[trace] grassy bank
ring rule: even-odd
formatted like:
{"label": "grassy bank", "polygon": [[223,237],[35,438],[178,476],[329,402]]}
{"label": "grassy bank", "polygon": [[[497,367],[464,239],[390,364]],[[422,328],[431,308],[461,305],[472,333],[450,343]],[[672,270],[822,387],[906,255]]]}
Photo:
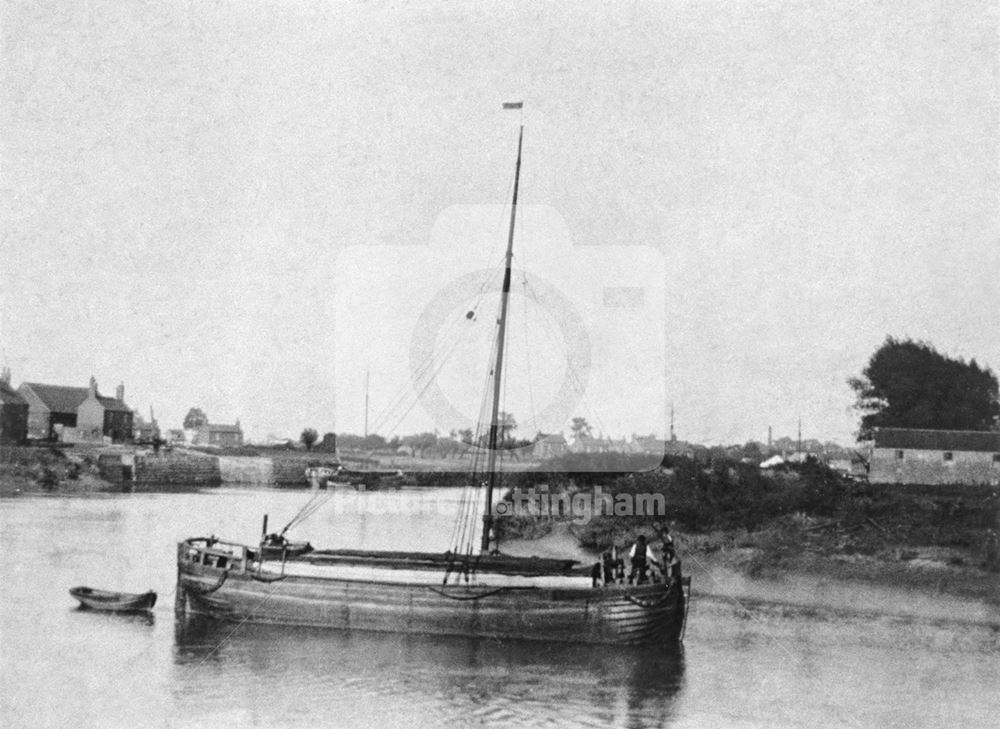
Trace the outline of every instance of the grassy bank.
{"label": "grassy bank", "polygon": [[[849,481],[816,461],[766,473],[751,464],[718,460],[708,464],[681,458],[665,460],[664,468],[645,473],[555,471],[516,479],[511,485],[523,489],[545,483],[555,493],[592,494],[596,486],[615,496],[661,494],[666,513],[627,516],[599,515],[571,526],[581,547],[595,553],[613,546],[628,547],[640,533],[656,540],[660,528],[667,523],[679,543],[683,557],[755,577],[775,577],[796,572],[843,579],[901,583],[1000,600],[997,587],[1000,559],[997,536],[1000,527],[1000,502],[996,488],[973,486],[880,486]],[[574,521],[571,514],[517,516],[498,520],[501,539],[533,539],[545,535],[558,523]]]}
{"label": "grassy bank", "polygon": [[80,456],[71,456],[62,448],[47,446],[1,446],[0,451],[0,495],[9,496],[25,493],[43,493],[47,492],[78,493],[119,490],[120,487],[101,479],[96,458],[88,455]]}

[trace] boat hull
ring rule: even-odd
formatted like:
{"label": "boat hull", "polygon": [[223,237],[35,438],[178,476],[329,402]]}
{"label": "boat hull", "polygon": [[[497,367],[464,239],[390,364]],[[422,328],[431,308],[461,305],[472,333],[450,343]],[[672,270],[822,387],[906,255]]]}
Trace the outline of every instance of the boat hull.
{"label": "boat hull", "polygon": [[645,644],[678,642],[682,634],[687,600],[683,584],[677,580],[664,584],[586,588],[566,588],[496,585],[444,585],[318,577],[210,567],[181,560],[178,567],[178,607],[184,611],[226,620],[359,630],[583,643]]}
{"label": "boat hull", "polygon": [[151,610],[154,606],[158,595],[152,591],[140,594],[110,592],[86,587],[75,587],[68,592],[79,601],[82,607],[90,609],[114,612],[134,612]]}

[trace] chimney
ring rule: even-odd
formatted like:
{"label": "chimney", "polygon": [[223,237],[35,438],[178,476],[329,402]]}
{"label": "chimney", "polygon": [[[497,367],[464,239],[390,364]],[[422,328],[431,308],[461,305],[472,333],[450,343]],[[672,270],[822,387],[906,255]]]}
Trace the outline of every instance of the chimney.
{"label": "chimney", "polygon": [[11,373],[10,368],[5,366],[0,373],[0,382],[9,386],[11,381]]}
{"label": "chimney", "polygon": [[118,385],[116,389],[116,400],[121,401],[119,402],[124,402],[124,394],[125,390],[123,382]]}
{"label": "chimney", "polygon": [[97,393],[97,383],[96,378],[92,375],[89,382],[89,393],[91,397],[96,397]]}

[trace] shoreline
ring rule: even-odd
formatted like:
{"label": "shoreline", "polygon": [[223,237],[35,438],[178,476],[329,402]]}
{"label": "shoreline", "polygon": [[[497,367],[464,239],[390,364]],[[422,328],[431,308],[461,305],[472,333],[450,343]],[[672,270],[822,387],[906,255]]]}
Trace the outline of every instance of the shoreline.
{"label": "shoreline", "polygon": [[[858,603],[859,598],[877,596],[881,615],[910,614],[906,607],[920,606],[930,600],[956,601],[956,612],[966,611],[959,606],[971,600],[983,606],[979,618],[992,609],[989,621],[1000,624],[1000,574],[976,567],[950,565],[946,560],[917,555],[912,558],[836,553],[821,554],[803,551],[793,557],[769,558],[765,549],[719,544],[718,540],[674,532],[685,575],[695,576],[694,595],[741,601],[763,601],[773,605],[788,605],[799,609],[864,610]],[[561,522],[555,524],[550,532],[537,538],[517,538],[502,542],[501,551],[515,556],[572,557],[584,563],[597,560],[598,554],[581,546],[570,524]]]}

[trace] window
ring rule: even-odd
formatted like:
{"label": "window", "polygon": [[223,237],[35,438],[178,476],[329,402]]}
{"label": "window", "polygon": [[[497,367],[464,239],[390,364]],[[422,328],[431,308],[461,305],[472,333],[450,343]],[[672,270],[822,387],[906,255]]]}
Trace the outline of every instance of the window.
{"label": "window", "polygon": [[994,466],[995,465],[1000,466],[1000,453],[994,453],[992,458]]}
{"label": "window", "polygon": [[895,456],[896,460],[903,460],[904,456],[904,451],[902,450],[896,450],[895,452]]}
{"label": "window", "polygon": [[949,462],[953,460],[953,453],[951,452],[944,452],[943,455],[943,460],[947,462]]}

